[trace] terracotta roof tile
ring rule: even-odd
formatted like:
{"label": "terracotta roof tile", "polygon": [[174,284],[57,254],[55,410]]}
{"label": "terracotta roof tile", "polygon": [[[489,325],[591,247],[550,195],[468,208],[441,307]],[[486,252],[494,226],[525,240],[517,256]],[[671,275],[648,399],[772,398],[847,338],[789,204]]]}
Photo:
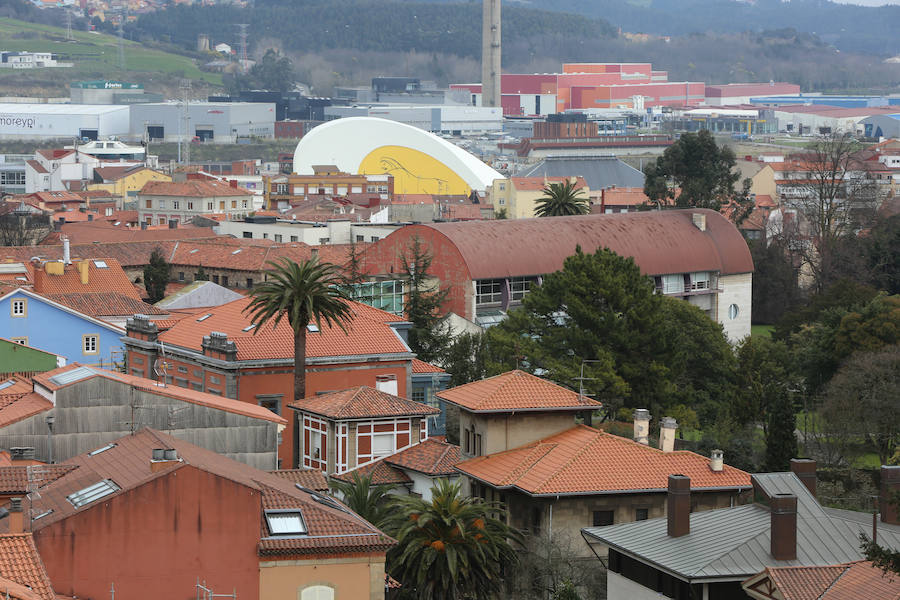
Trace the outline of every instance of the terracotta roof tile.
{"label": "terracotta roof tile", "polygon": [[252,192],[244,188],[238,187],[233,187],[226,183],[215,180],[200,180],[193,179],[183,182],[148,181],[140,191],[139,195],[171,196],[184,197],[195,197],[204,198],[242,196],[247,197],[252,196]]}
{"label": "terracotta roof tile", "polygon": [[32,392],[16,399],[7,405],[0,408],[0,428],[2,428],[53,408],[53,404],[38,393]]}
{"label": "terracotta roof tile", "polygon": [[[164,240],[201,239],[215,239],[216,235],[211,228],[180,225],[178,228],[148,229],[144,230],[139,227],[128,227],[129,221],[126,215],[120,215],[118,220],[112,220],[112,216],[106,220],[97,220],[86,222],[70,223],[67,217],[67,223],[62,225],[61,232],[69,238],[71,244],[86,244],[98,242],[144,242]],[[121,224],[115,226],[116,221]]]}
{"label": "terracotta roof tile", "polygon": [[32,159],[26,161],[26,164],[30,166],[33,169],[39,174],[47,174],[48,172],[46,168],[37,160]]}
{"label": "terracotta roof tile", "polygon": [[297,410],[318,415],[335,420],[360,418],[393,417],[440,414],[440,410],[422,403],[409,400],[366,386],[361,386],[344,390],[305,398],[287,405]]}
{"label": "terracotta roof tile", "polygon": [[[101,293],[116,292],[140,301],[140,296],[116,259],[98,257],[87,260],[88,268],[88,284],[82,284],[77,262],[66,266],[62,275],[50,275],[43,269],[35,269],[34,276],[34,291],[40,294],[45,295],[79,293]],[[97,266],[105,263],[106,266]]]}
{"label": "terracotta roof tile", "polygon": [[0,467],[0,494],[14,494],[19,493],[24,494],[42,488],[77,467],[70,465],[15,465]]}
{"label": "terracotta roof tile", "polygon": [[10,595],[24,600],[35,598],[42,600],[56,600],[51,583],[30,533],[0,534],[0,577],[19,585],[28,588],[27,590],[15,589],[17,596],[13,595],[14,590],[10,589]]}
{"label": "terracotta roof tile", "polygon": [[94,169],[94,173],[100,177],[105,182],[111,182],[116,181],[124,177],[141,171],[146,169],[149,170],[147,167],[141,164],[136,165],[114,166],[98,167]]}
{"label": "terracotta roof tile", "polygon": [[386,462],[395,466],[416,471],[430,476],[453,475],[457,473],[454,467],[460,460],[460,446],[432,439],[427,439],[415,445],[385,458]]}
{"label": "terracotta roof tile", "polygon": [[441,368],[426,362],[419,359],[413,359],[412,364],[412,373],[446,373],[446,371]]}
{"label": "terracotta roof tile", "polygon": [[601,403],[585,397],[551,382],[519,370],[515,370],[497,376],[436,392],[437,396],[472,412],[503,412],[511,410],[582,410],[601,407]]}
{"label": "terracotta roof tile", "polygon": [[372,485],[404,485],[413,483],[411,478],[403,471],[389,464],[383,458],[352,470],[339,474],[335,474],[330,477],[347,482],[352,482],[354,473],[358,473],[361,476],[370,476]]}
{"label": "terracotta roof tile", "polygon": [[[198,405],[210,407],[231,413],[265,420],[281,424],[287,424],[286,420],[267,409],[255,404],[195,390],[172,385],[160,385],[156,380],[90,367],[94,374],[90,377],[103,377],[130,385],[136,389]],[[83,366],[76,362],[60,368],[35,375],[33,381],[53,391],[82,382],[86,377],[65,385],[59,385],[52,382],[50,378]]]}
{"label": "terracotta roof tile", "polygon": [[[511,180],[517,190],[522,191],[542,191],[546,185],[552,183],[566,183],[571,178],[565,177],[512,177]],[[584,178],[580,176],[576,178],[576,189],[580,189],[586,186]]]}
{"label": "terracotta roof tile", "polygon": [[[202,312],[211,315],[202,321],[197,321],[204,315],[182,319],[167,331],[159,335],[159,339],[166,344],[202,351],[202,339],[213,331],[227,333],[229,341],[234,341],[237,347],[237,360],[293,359],[293,331],[285,318],[277,327],[267,324],[254,334],[250,318],[244,311],[251,301],[251,298],[242,298]],[[329,327],[323,322],[321,331],[307,333],[307,357],[399,354],[407,357],[410,351],[385,321],[376,319],[372,315],[390,315],[360,303],[350,302],[353,316],[346,333],[338,327]],[[395,322],[401,319],[390,314]]]}
{"label": "terracotta roof tile", "polygon": [[308,489],[324,493],[329,491],[328,483],[324,473],[317,469],[284,469],[278,470],[268,471],[272,474],[285,479],[294,483],[299,484]]}
{"label": "terracotta roof tile", "polygon": [[644,192],[643,188],[629,187],[623,188],[607,188],[602,191],[602,204],[605,206],[638,206],[649,202],[649,199]]}
{"label": "terracotta roof tile", "polygon": [[111,292],[107,293],[80,293],[58,294],[43,294],[48,298],[53,301],[66,306],[93,317],[113,316],[130,316],[135,314],[156,315],[168,315],[167,312],[156,307],[119,292]]}
{"label": "terracotta roof tile", "polygon": [[765,570],[769,578],[775,585],[785,600],[819,600],[825,592],[847,569],[847,565],[835,565],[833,566],[805,567],[770,567]]}
{"label": "terracotta roof tile", "polygon": [[456,465],[456,469],[498,488],[513,487],[533,495],[646,490],[666,491],[668,475],[678,473],[691,477],[692,489],[750,487],[750,474],[726,465],[721,473],[710,471],[708,458],[688,451],[667,452],[585,426],[579,425],[555,435],[514,449],[468,460]]}
{"label": "terracotta roof tile", "polygon": [[855,600],[863,598],[877,598],[881,600],[900,600],[900,577],[895,573],[886,574],[866,560],[850,564],[847,570],[834,582],[833,586],[822,595],[822,600]]}

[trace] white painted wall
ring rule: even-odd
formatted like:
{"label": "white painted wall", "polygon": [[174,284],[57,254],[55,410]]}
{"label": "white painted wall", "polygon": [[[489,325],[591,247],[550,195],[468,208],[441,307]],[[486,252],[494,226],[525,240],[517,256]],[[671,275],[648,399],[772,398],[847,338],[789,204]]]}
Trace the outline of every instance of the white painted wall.
{"label": "white painted wall", "polygon": [[[752,277],[752,273],[719,276],[719,284],[722,291],[718,296],[717,317],[718,322],[722,324],[729,341],[736,343],[751,333]],[[731,305],[737,305],[738,313],[735,318],[731,318],[730,309]]]}
{"label": "white painted wall", "polygon": [[[420,494],[424,502],[431,502],[432,498],[431,488],[436,484],[438,478],[432,478],[411,470],[402,469],[410,478],[414,482],[409,490],[413,493]],[[455,482],[459,477],[450,477],[450,482]]]}
{"label": "white painted wall", "polygon": [[607,577],[607,596],[609,600],[657,600],[666,598],[662,593],[651,590],[614,572],[609,571]]}

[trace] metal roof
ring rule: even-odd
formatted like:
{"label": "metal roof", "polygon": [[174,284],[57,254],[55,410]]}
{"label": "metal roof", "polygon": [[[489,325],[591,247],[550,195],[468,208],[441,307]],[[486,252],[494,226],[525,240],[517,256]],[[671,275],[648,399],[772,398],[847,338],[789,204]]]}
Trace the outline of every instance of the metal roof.
{"label": "metal roof", "polygon": [[614,156],[590,156],[580,157],[558,156],[549,156],[540,162],[517,173],[515,177],[569,177],[582,176],[591,190],[599,190],[611,187],[644,187],[644,174]]}
{"label": "metal roof", "polygon": [[[575,254],[576,245],[580,245],[585,253],[592,253],[598,248],[606,246],[620,255],[633,258],[644,274],[649,275],[711,271],[724,275],[753,272],[753,262],[747,245],[739,230],[721,214],[707,209],[691,209],[524,219],[471,221],[412,225],[402,228],[390,235],[413,236],[420,229],[430,229],[441,233],[455,245],[466,264],[472,280],[542,275],[560,270],[566,257]],[[706,216],[706,231],[701,231],[691,221],[695,212]]]}
{"label": "metal roof", "polygon": [[[690,534],[676,538],[667,536],[667,518],[582,529],[586,539],[606,545],[686,581],[709,580],[742,580],[770,566],[825,566],[863,559],[859,546],[859,533],[871,534],[871,515],[823,509],[793,473],[770,473],[752,476],[766,494],[790,492],[798,496],[797,547],[797,560],[777,561],[770,555],[770,512],[764,504],[755,504],[690,514]],[[894,549],[900,549],[900,526],[878,523],[878,542]]]}

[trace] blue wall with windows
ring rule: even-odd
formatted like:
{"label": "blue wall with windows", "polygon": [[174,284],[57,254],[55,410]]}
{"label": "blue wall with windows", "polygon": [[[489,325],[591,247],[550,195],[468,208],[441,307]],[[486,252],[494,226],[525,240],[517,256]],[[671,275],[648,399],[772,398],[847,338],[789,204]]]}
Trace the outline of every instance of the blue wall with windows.
{"label": "blue wall with windows", "polygon": [[0,337],[15,341],[25,341],[29,346],[66,357],[68,363],[77,362],[81,364],[112,367],[114,360],[122,360],[122,344],[120,339],[125,333],[111,325],[98,321],[69,309],[63,308],[40,296],[17,289],[0,299]]}
{"label": "blue wall with windows", "polygon": [[446,403],[435,395],[436,392],[446,389],[451,377],[449,373],[413,373],[411,380],[411,399],[441,409],[441,414],[428,417],[428,427],[429,435],[446,435]]}

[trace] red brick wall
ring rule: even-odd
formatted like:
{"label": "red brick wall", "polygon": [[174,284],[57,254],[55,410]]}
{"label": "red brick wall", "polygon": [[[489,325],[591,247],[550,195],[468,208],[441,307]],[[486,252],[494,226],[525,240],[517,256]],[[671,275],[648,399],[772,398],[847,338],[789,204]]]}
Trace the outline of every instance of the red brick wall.
{"label": "red brick wall", "polygon": [[259,584],[257,548],[260,532],[260,497],[258,492],[224,478],[187,466],[168,473],[139,487],[112,498],[100,501],[66,519],[37,531],[34,539],[57,594],[84,598],[110,598],[110,585],[115,584],[116,596],[133,600],[158,600],[162,598],[192,598],[196,596],[195,584],[198,577],[216,592],[230,593],[234,589],[241,600],[259,600]]}

